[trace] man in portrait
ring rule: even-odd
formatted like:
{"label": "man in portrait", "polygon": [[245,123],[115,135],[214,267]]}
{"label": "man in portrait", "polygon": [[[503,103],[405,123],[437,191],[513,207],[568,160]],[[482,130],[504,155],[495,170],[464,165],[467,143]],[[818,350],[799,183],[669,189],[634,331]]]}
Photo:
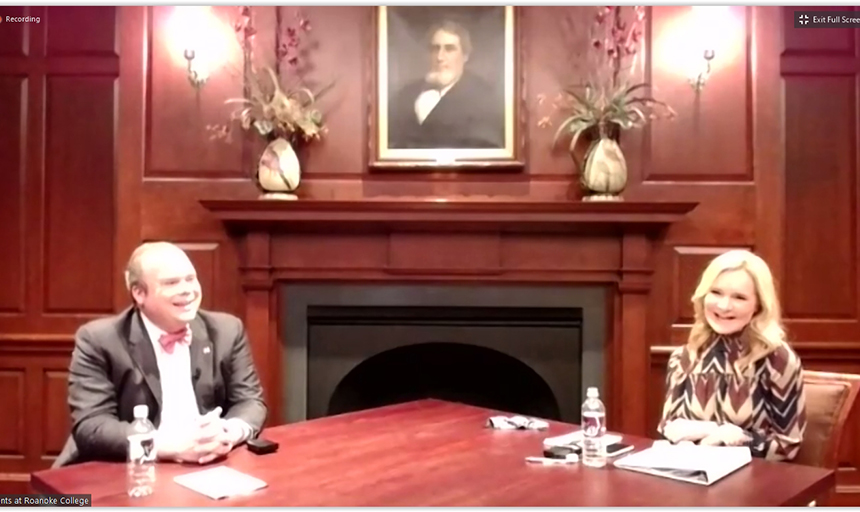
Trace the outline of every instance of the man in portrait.
{"label": "man in portrait", "polygon": [[492,84],[469,70],[468,64],[473,50],[470,34],[461,24],[451,21],[442,21],[429,29],[428,45],[430,69],[423,78],[410,83],[392,95],[389,110],[389,148],[395,149],[462,148],[503,148],[505,131],[504,102],[496,90],[502,84]]}

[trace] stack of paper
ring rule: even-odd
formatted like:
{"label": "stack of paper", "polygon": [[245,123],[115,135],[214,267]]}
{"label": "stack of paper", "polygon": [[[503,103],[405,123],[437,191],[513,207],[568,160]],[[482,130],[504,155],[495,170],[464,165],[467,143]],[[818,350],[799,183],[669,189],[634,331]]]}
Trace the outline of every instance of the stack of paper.
{"label": "stack of paper", "polygon": [[232,496],[248,494],[262,488],[266,487],[267,483],[259,479],[225,466],[220,466],[214,468],[193,472],[174,477],[174,482],[185,487],[214,499],[220,499]]}
{"label": "stack of paper", "polygon": [[[570,433],[544,439],[543,443],[545,447],[562,446],[571,446],[581,444],[583,437],[583,432],[580,430]],[[622,440],[622,436],[611,434],[604,434],[603,439],[604,445],[609,445],[623,441]]]}
{"label": "stack of paper", "polygon": [[615,467],[703,485],[710,485],[751,462],[751,453],[748,447],[701,446],[690,443],[675,445],[661,442],[649,448],[622,458],[614,462]]}

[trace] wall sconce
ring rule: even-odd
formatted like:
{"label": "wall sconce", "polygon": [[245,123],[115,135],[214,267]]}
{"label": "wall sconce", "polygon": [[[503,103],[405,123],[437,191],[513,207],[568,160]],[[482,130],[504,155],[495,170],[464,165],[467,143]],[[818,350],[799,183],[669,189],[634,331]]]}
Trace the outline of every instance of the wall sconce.
{"label": "wall sconce", "polygon": [[734,37],[733,24],[730,8],[725,6],[694,6],[692,8],[689,34],[692,40],[687,42],[694,52],[689,82],[696,93],[700,93],[709,79],[712,69],[712,62],[717,54],[717,47],[725,50],[725,40]]}
{"label": "wall sconce", "polygon": [[191,48],[186,48],[184,51],[184,57],[187,62],[187,77],[190,83],[196,88],[200,88],[208,80],[208,73],[202,65],[195,64],[196,51]]}
{"label": "wall sconce", "polygon": [[710,75],[711,69],[711,62],[715,56],[715,51],[712,49],[704,49],[702,57],[704,61],[698,74],[694,77],[690,77],[689,80],[691,85],[697,93],[701,92]]}
{"label": "wall sconce", "polygon": [[229,55],[229,43],[232,39],[232,28],[227,26],[216,14],[215,7],[199,6],[176,6],[166,26],[165,40],[168,50],[177,64],[184,61],[186,78],[193,88],[199,90],[208,80],[210,76]]}

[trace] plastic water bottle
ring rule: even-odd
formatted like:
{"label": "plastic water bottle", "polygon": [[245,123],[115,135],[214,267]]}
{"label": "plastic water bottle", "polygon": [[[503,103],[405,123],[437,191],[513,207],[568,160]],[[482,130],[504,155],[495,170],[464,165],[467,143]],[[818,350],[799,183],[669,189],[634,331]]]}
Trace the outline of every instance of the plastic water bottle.
{"label": "plastic water bottle", "polygon": [[583,438],[582,463],[587,466],[594,467],[604,467],[607,463],[606,449],[604,441],[604,435],[606,431],[606,411],[605,406],[599,397],[599,391],[595,386],[587,389],[586,399],[582,406],[581,415]]}
{"label": "plastic water bottle", "polygon": [[156,478],[155,467],[156,462],[155,439],[155,427],[148,419],[148,405],[136,405],[133,411],[135,419],[131,425],[132,432],[128,437],[128,468],[127,481],[128,495],[132,497],[140,497],[152,494]]}

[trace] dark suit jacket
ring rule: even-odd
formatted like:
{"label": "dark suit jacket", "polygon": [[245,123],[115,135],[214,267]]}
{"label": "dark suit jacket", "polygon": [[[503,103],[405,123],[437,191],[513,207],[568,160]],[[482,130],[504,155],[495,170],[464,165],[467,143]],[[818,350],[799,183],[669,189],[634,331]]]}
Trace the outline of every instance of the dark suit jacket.
{"label": "dark suit jacket", "polygon": [[389,112],[389,147],[393,149],[444,148],[504,148],[504,100],[494,87],[476,75],[464,71],[460,79],[441,99],[422,124],[418,123],[415,113],[414,104],[419,95],[429,88],[423,79],[409,84],[396,94],[391,102]]}
{"label": "dark suit jacket", "polygon": [[[127,456],[127,433],[133,418],[133,407],[140,404],[148,404],[150,421],[157,427],[160,423],[162,393],[155,352],[138,311],[130,307],[118,315],[89,322],[78,330],[69,370],[68,401],[72,418],[72,435],[52,467],[57,467],[87,460],[124,460]],[[267,408],[263,400],[262,388],[252,360],[249,343],[242,322],[233,315],[200,310],[197,317],[191,322],[192,339],[190,347],[191,374],[200,414],[205,413],[221,405],[225,418],[242,418],[258,435],[267,416]]]}

